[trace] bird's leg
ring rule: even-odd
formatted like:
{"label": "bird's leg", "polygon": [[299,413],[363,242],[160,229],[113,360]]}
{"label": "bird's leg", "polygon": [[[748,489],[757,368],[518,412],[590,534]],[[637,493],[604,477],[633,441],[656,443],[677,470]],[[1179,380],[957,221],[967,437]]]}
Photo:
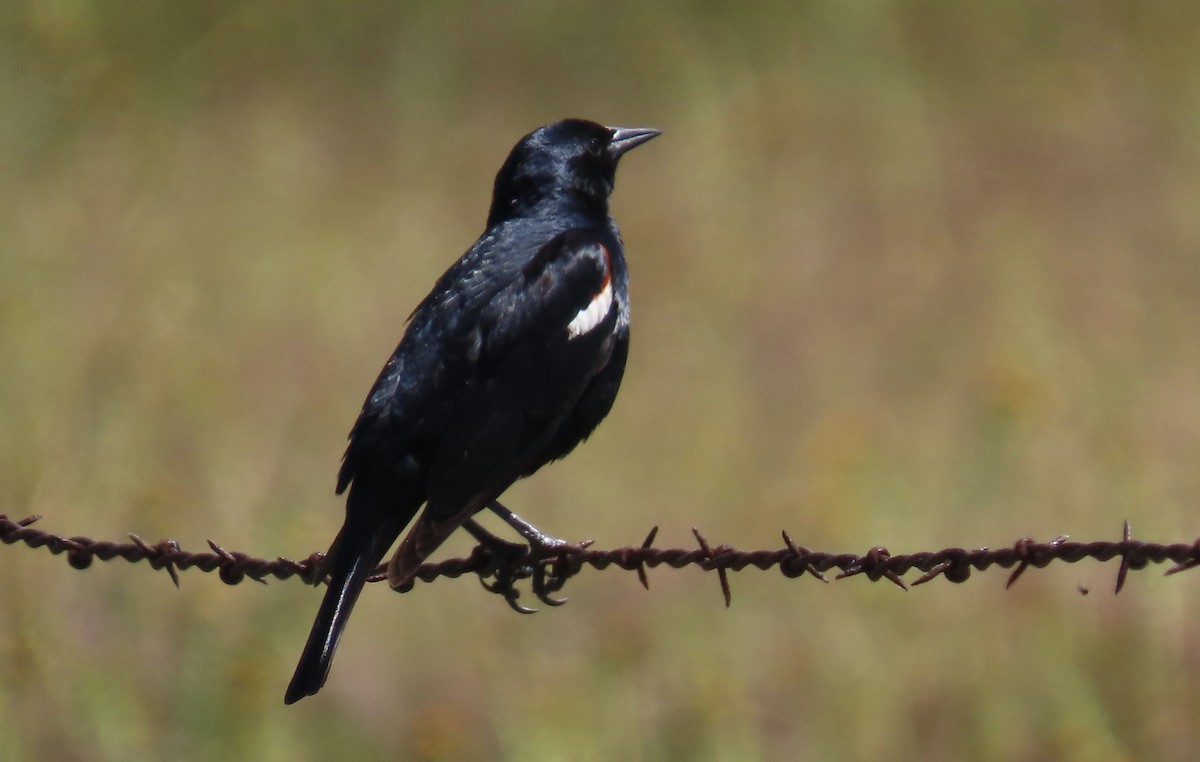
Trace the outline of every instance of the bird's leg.
{"label": "bird's leg", "polygon": [[505,549],[515,548],[528,549],[516,543],[510,542],[499,537],[481,525],[475,519],[471,518],[465,521],[463,526],[474,538],[480,544],[490,548]]}
{"label": "bird's leg", "polygon": [[562,539],[553,537],[545,533],[507,508],[497,501],[493,501],[488,508],[507,523],[528,542],[536,557],[541,557],[554,554],[580,552],[593,543],[590,539],[579,543],[570,543]]}

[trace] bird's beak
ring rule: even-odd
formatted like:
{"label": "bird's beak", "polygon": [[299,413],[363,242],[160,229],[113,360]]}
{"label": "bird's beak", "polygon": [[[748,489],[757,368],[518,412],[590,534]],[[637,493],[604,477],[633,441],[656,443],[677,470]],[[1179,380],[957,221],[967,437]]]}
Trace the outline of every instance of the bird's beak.
{"label": "bird's beak", "polygon": [[659,130],[651,128],[629,127],[609,127],[614,132],[610,142],[609,152],[615,160],[627,151],[662,134]]}

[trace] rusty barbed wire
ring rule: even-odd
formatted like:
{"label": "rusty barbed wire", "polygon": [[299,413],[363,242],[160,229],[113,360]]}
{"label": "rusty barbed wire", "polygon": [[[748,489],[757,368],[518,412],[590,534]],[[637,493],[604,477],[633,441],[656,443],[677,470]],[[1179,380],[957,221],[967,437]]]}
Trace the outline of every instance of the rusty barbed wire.
{"label": "rusty barbed wire", "polygon": [[[635,572],[643,586],[650,587],[646,568],[694,566],[717,573],[727,607],[732,599],[728,574],[752,567],[765,571],[776,568],[788,579],[807,575],[828,583],[825,573],[837,570],[836,580],[861,575],[872,581],[888,580],[904,590],[942,577],[953,583],[964,583],[974,571],[985,571],[991,567],[1012,568],[1006,587],[1010,587],[1030,568],[1043,568],[1055,561],[1073,563],[1090,558],[1104,563],[1120,557],[1115,593],[1122,590],[1129,571],[1141,570],[1151,564],[1174,563],[1165,573],[1170,575],[1200,566],[1200,538],[1190,543],[1163,544],[1134,540],[1127,520],[1120,540],[1080,542],[1063,535],[1044,543],[1023,537],[1007,547],[969,549],[954,547],[933,551],[894,555],[880,545],[862,554],[821,552],[794,543],[786,531],[782,532],[783,548],[745,551],[723,544],[714,546],[694,527],[697,548],[653,548],[658,528],[652,529],[640,546],[597,551],[584,544],[563,548],[533,548],[486,535],[468,556],[421,565],[411,582],[397,592],[407,592],[418,580],[428,583],[442,577],[454,578],[475,573],[487,589],[502,596],[511,607],[525,613],[533,611],[519,604],[516,583],[529,579],[533,595],[552,606],[563,602],[551,597],[586,566],[600,571],[613,567]],[[180,571],[191,569],[217,573],[222,581],[233,586],[247,578],[264,584],[271,577],[284,581],[296,577],[311,585],[318,581],[323,555],[315,552],[303,560],[268,560],[225,549],[209,539],[210,553],[191,553],[169,538],[152,545],[131,533],[129,543],[118,543],[79,536],[65,537],[32,527],[42,517],[32,516],[15,521],[0,512],[0,542],[45,548],[54,554],[66,554],[69,565],[82,571],[95,560],[108,561],[120,558],[132,563],[147,561],[153,569],[164,570],[178,587]],[[914,570],[923,573],[910,583],[903,577]],[[382,568],[372,581],[385,578]]]}

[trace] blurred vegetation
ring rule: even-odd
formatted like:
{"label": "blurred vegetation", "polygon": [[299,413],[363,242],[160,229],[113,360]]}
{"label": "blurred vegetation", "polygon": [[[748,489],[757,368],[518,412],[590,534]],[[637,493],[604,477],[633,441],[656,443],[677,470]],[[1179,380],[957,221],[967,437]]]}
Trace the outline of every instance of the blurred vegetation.
{"label": "blurred vegetation", "polygon": [[[511,490],[507,502],[551,532],[611,546],[635,543],[656,523],[664,545],[689,544],[691,525],[738,547],[776,546],[780,528],[822,550],[1006,544],[1022,535],[1115,538],[1125,517],[1146,538],[1183,542],[1196,535],[1200,468],[1200,6],[1184,2],[798,3],[199,3],[13,1],[0,18],[0,512],[46,515],[49,530],[121,538],[123,531],[297,558],[327,546],[342,518],[332,487],[346,432],[414,304],[483,227],[493,173],[520,134],[565,115],[662,128],[666,136],[624,162],[614,202],[633,267],[635,334],[630,370],[613,414],[583,449]],[[1134,575],[1120,599],[1110,595],[1115,567],[1084,564],[1029,573],[1007,593],[1002,572],[910,592],[854,581],[827,586],[750,573],[734,577],[734,609],[724,612],[714,581],[694,571],[653,573],[648,594],[629,575],[583,575],[565,608],[520,618],[468,580],[437,582],[401,598],[371,588],[360,603],[325,692],[288,709],[280,701],[321,594],[297,584],[231,587],[188,573],[177,592],[165,576],[117,563],[79,574],[46,553],[3,547],[0,556],[0,731],[3,759],[637,759],[1190,760],[1200,739],[1198,576]]]}

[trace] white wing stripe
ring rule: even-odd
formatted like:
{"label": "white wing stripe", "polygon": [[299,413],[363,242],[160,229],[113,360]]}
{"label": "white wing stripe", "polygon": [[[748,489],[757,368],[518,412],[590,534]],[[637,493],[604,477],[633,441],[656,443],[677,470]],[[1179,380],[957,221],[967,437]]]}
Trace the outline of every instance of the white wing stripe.
{"label": "white wing stripe", "polygon": [[602,289],[585,308],[580,310],[567,326],[568,339],[573,339],[583,335],[592,330],[603,321],[610,311],[613,303],[613,296],[611,280],[608,280]]}

